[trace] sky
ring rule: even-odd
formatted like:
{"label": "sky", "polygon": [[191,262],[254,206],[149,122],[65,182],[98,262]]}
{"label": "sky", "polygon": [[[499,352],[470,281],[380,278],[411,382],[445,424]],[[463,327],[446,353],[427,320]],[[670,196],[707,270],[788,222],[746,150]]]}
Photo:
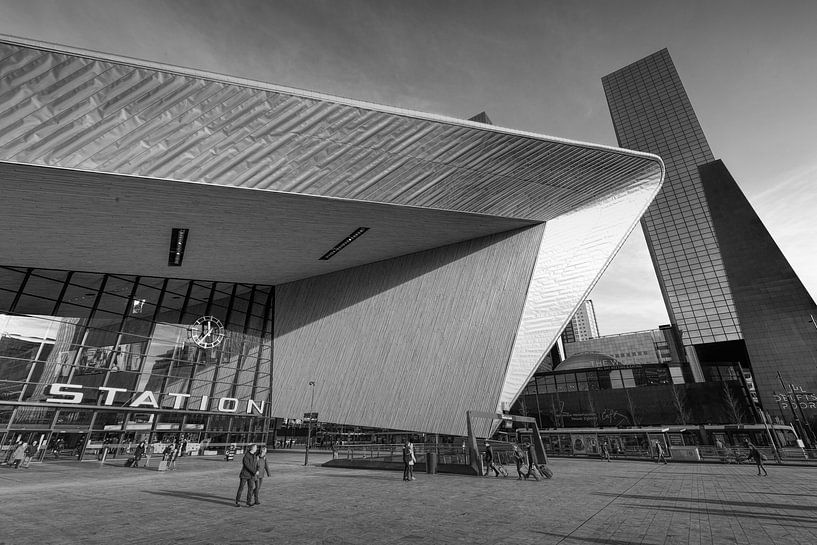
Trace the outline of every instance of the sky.
{"label": "sky", "polygon": [[[247,78],[312,91],[460,118],[486,111],[495,125],[606,145],[617,145],[600,81],[601,77],[667,46],[716,158],[723,160],[810,293],[817,297],[817,245],[813,217],[817,212],[817,1],[712,1],[382,0],[317,1],[303,0],[0,0],[0,33]],[[602,335],[655,328],[669,322],[640,227],[631,236],[591,293]]]}

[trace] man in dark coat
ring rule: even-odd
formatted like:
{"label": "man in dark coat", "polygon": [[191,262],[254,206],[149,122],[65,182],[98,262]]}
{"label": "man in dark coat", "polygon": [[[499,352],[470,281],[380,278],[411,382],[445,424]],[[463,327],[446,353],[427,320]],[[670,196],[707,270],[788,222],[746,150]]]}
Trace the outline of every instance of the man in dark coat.
{"label": "man in dark coat", "polygon": [[137,468],[141,459],[145,455],[146,449],[145,442],[141,441],[136,448],[134,452],[134,459],[133,463],[131,467]]}
{"label": "man in dark coat", "polygon": [[240,506],[240,498],[245,486],[247,486],[247,505],[250,507],[254,505],[253,501],[254,497],[255,482],[258,475],[258,465],[255,453],[257,449],[257,445],[253,444],[248,446],[244,454],[242,461],[242,469],[240,473],[240,484],[236,495],[235,504],[236,508]]}
{"label": "man in dark coat", "polygon": [[495,473],[495,477],[499,477],[500,474],[494,462],[493,448],[487,440],[485,443],[485,460],[487,468],[486,471],[485,476],[489,475],[491,468]]}
{"label": "man in dark coat", "polygon": [[255,483],[254,494],[254,504],[256,505],[260,504],[259,497],[260,490],[265,475],[270,477],[270,473],[266,456],[267,450],[267,446],[262,446],[258,449],[257,460],[257,466],[258,476]]}
{"label": "man in dark coat", "polygon": [[532,477],[534,470],[535,472],[538,461],[533,444],[527,440],[524,446],[526,451],[528,462],[528,471],[524,478]]}

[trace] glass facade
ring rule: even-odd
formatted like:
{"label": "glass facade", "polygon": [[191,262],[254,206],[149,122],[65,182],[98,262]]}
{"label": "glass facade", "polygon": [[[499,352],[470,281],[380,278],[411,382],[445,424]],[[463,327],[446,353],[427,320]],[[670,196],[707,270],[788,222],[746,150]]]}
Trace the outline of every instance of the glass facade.
{"label": "glass facade", "polygon": [[[222,450],[227,443],[265,442],[270,422],[273,287],[244,284],[49,270],[0,267],[0,438],[4,457],[9,447],[19,440],[38,443],[38,458],[59,456],[61,452],[83,458],[100,452],[104,443],[114,455],[144,439],[160,452],[164,442],[186,441],[188,452],[195,454]],[[201,334],[214,335],[210,322],[224,328],[216,346],[201,342]],[[191,325],[205,315],[219,320],[208,322],[208,330],[202,331]]]}
{"label": "glass facade", "polygon": [[[799,416],[778,405],[779,395],[809,397],[817,388],[817,376],[814,365],[817,347],[811,318],[817,311],[813,298],[803,285],[722,161],[715,160],[666,48],[602,78],[604,88],[618,141],[621,146],[659,154],[664,160],[667,172],[663,188],[641,221],[670,317],[681,333],[687,357],[699,381],[712,376],[705,367],[726,362],[739,362],[753,390],[751,395],[777,419],[795,424],[803,437],[817,446],[817,408],[802,400]],[[800,419],[812,426],[799,426]]]}
{"label": "glass facade", "polygon": [[573,357],[585,352],[595,352],[611,356],[621,363],[629,365],[640,365],[660,363],[680,362],[679,358],[674,358],[670,344],[674,339],[668,337],[664,330],[657,329],[645,331],[605,336],[569,343],[563,343],[566,361],[559,365],[564,365]]}
{"label": "glass facade", "polygon": [[528,384],[511,410],[512,413],[535,417],[541,428],[660,426],[672,424],[693,425],[705,423],[730,424],[756,423],[751,401],[751,394],[740,374],[740,367],[735,364],[708,367],[707,383],[691,383],[685,381],[680,367],[661,364],[640,366],[610,365],[604,367],[539,374]]}
{"label": "glass facade", "polygon": [[665,162],[666,174],[664,185],[641,221],[671,319],[683,333],[683,341],[686,346],[742,339],[742,335],[733,299],[698,169],[699,165],[715,160],[667,49],[658,52],[604,77],[602,81],[618,141],[619,146],[659,154]]}

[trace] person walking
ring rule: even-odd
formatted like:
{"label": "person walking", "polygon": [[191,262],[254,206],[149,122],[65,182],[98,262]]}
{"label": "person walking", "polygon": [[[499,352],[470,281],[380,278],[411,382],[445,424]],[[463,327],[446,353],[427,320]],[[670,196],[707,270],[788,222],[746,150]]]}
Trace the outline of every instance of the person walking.
{"label": "person walking", "polygon": [[413,443],[409,440],[404,443],[403,452],[404,472],[403,479],[405,481],[412,481],[417,479],[414,476],[414,467],[416,460]]}
{"label": "person walking", "polygon": [[153,453],[153,445],[149,442],[147,442],[145,446],[145,454],[144,452],[145,463],[143,467],[147,468],[149,465],[152,453]]}
{"label": "person walking", "polygon": [[[169,468],[170,460],[172,459],[173,447],[173,443],[168,443],[165,447],[162,452],[162,462],[166,462],[164,467]],[[160,469],[161,471],[162,464],[160,464]]]}
{"label": "person walking", "polygon": [[721,463],[725,463],[728,461],[726,455],[726,451],[723,443],[720,438],[716,438],[715,443],[715,448],[718,456]]}
{"label": "person walking", "polygon": [[11,464],[15,469],[19,469],[20,465],[22,462],[26,454],[25,454],[28,448],[28,444],[25,440],[24,442],[18,444],[12,456],[12,460]]}
{"label": "person walking", "polygon": [[522,480],[527,477],[522,470],[522,466],[525,460],[525,456],[520,449],[518,444],[513,444],[513,458],[515,462],[516,466],[516,470],[518,474],[518,480]]}
{"label": "person walking", "polygon": [[601,451],[602,459],[607,461],[608,462],[612,461],[611,460],[610,451],[607,441],[606,441],[602,443],[601,447]]}
{"label": "person walking", "polygon": [[662,445],[659,441],[655,441],[654,445],[655,447],[655,451],[657,456],[656,463],[660,463],[663,462],[666,466],[667,462]]}
{"label": "person walking", "polygon": [[11,466],[13,463],[14,458],[14,454],[17,448],[22,442],[19,438],[14,445],[9,444],[9,447],[7,451],[6,457],[3,463],[6,465]]}
{"label": "person walking", "polygon": [[176,461],[179,455],[180,449],[180,444],[177,442],[173,442],[170,447],[171,449],[169,454],[168,463],[168,470],[176,470]]}
{"label": "person walking", "polygon": [[488,476],[492,469],[495,473],[495,477],[499,477],[500,473],[496,466],[494,462],[494,455],[492,446],[487,440],[485,443],[485,455],[486,469],[485,476]]}
{"label": "person walking", "polygon": [[257,448],[256,444],[250,444],[246,450],[242,459],[242,468],[239,476],[240,482],[236,495],[235,502],[235,507],[240,507],[240,497],[246,485],[247,488],[247,507],[253,506],[255,482],[258,475],[258,470],[257,459],[255,455]]}
{"label": "person walking", "polygon": [[270,473],[266,456],[267,452],[267,447],[263,445],[258,449],[257,458],[257,466],[258,476],[255,483],[254,496],[254,504],[256,505],[260,504],[259,495],[263,480],[265,476],[270,476]]}
{"label": "person walking", "polygon": [[24,451],[24,457],[22,463],[22,467],[26,469],[29,468],[32,457],[35,456],[38,450],[38,443],[35,441],[30,444]]}
{"label": "person walking", "polygon": [[536,465],[538,460],[536,456],[533,444],[529,441],[526,441],[525,445],[525,449],[527,456],[528,467],[528,471],[525,477],[526,479],[534,475],[533,472],[536,471]]}
{"label": "person walking", "polygon": [[756,446],[749,442],[748,438],[743,445],[749,450],[748,457],[754,460],[756,464],[758,471],[757,475],[760,476],[762,469],[764,477],[769,475],[765,468],[763,462],[766,457],[758,450]]}
{"label": "person walking", "polygon": [[144,455],[146,450],[145,442],[141,441],[137,446],[134,452],[134,459],[133,463],[131,467],[133,468],[137,468],[141,459]]}

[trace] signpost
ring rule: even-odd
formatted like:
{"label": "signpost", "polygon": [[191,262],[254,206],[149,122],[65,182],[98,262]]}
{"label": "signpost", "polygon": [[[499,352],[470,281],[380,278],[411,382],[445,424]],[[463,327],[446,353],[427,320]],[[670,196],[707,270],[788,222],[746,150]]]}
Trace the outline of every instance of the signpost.
{"label": "signpost", "polygon": [[315,381],[309,381],[309,385],[311,388],[311,398],[310,413],[304,413],[304,419],[308,421],[308,432],[305,451],[305,459],[304,466],[308,465],[310,445],[311,443],[311,435],[312,423],[317,421],[318,414],[314,411],[314,393]]}

